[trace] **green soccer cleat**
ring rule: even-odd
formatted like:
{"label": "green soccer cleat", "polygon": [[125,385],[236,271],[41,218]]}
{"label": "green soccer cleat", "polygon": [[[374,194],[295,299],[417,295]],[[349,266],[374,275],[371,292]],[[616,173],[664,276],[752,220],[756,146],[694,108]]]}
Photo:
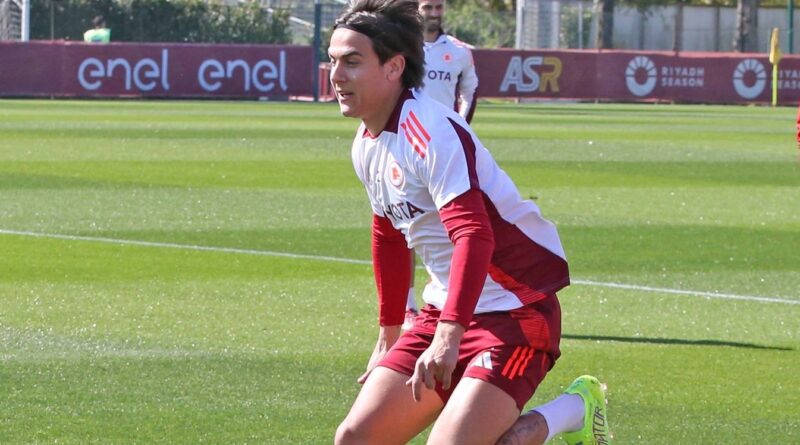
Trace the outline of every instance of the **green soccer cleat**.
{"label": "green soccer cleat", "polygon": [[577,394],[581,396],[584,402],[585,410],[583,428],[578,431],[563,433],[562,436],[568,445],[610,445],[611,441],[606,410],[606,403],[604,387],[594,376],[584,375],[574,380],[572,384],[565,390],[565,394]]}

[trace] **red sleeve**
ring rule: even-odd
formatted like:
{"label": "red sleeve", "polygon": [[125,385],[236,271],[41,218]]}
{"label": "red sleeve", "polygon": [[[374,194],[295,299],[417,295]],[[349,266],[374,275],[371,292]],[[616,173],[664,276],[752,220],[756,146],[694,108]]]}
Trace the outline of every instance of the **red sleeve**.
{"label": "red sleeve", "polygon": [[440,209],[440,217],[454,246],[450,269],[447,299],[439,320],[455,321],[467,328],[471,320],[486,279],[494,247],[494,238],[490,222],[483,201],[482,191],[472,189],[459,196]]}
{"label": "red sleeve", "polygon": [[404,312],[407,299],[411,274],[410,265],[411,250],[407,246],[404,235],[398,230],[394,228],[388,218],[374,215],[372,226],[372,257],[374,274],[377,288],[379,311],[379,322],[381,326],[390,326],[401,325],[404,320]]}

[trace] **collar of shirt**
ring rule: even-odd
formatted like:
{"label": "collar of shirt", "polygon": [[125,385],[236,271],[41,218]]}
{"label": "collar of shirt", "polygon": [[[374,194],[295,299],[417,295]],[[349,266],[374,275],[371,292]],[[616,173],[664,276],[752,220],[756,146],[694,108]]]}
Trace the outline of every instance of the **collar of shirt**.
{"label": "collar of shirt", "polygon": [[426,47],[430,47],[443,44],[447,44],[449,40],[447,38],[447,34],[443,32],[442,32],[435,41],[431,42],[424,42],[424,46]]}

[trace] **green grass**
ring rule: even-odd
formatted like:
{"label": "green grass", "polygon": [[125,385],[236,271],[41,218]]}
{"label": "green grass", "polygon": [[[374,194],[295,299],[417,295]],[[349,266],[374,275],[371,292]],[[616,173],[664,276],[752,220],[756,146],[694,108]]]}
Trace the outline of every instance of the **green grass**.
{"label": "green grass", "polygon": [[[120,444],[124,443],[327,444],[359,389],[356,383],[374,343],[376,306],[369,265],[276,254],[368,260],[370,209],[350,164],[349,147],[357,121],[342,118],[333,104],[121,101],[30,101],[0,101],[0,444]],[[800,366],[800,175],[794,138],[794,108],[593,104],[480,105],[474,129],[523,191],[559,226],[576,284],[563,291],[563,355],[530,403],[531,407],[560,393],[576,375],[590,371],[609,384],[611,422],[618,444],[800,443],[800,399],[793,375]],[[176,245],[218,248],[210,250],[180,248]],[[418,273],[418,290],[426,279]]]}

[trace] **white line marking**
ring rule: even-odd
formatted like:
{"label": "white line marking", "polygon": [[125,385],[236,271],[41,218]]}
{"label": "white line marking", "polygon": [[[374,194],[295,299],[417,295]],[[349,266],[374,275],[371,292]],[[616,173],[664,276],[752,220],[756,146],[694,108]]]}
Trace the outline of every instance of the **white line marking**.
{"label": "white line marking", "polygon": [[[181,244],[120,239],[57,234],[0,229],[0,234],[77,241],[97,242],[111,244],[180,249],[189,250],[253,255],[336,262],[363,265],[371,265],[371,261],[327,256],[288,253],[282,252],[246,249]],[[800,305],[800,300],[794,300],[786,298],[779,298],[741,295],[713,292],[685,290],[628,284],[587,280],[573,279],[571,283],[581,285],[673,294],[712,298],[788,304],[793,305]]]}
{"label": "white line marking", "polygon": [[159,349],[147,349],[143,350],[129,349],[105,349],[101,350],[87,349],[77,345],[72,349],[61,349],[57,352],[24,350],[17,352],[0,354],[0,362],[34,363],[57,360],[82,360],[87,357],[110,358],[155,359],[179,359],[224,357],[231,354],[227,353],[218,353],[211,351],[194,351]]}
{"label": "white line marking", "polygon": [[591,286],[615,288],[651,292],[656,292],[712,298],[767,302],[771,303],[800,304],[800,301],[780,298],[739,295],[713,292],[684,290],[636,285],[608,282],[599,282],[588,280],[571,280],[571,283]]}
{"label": "white line marking", "polygon": [[134,240],[69,235],[10,230],[0,229],[0,234],[68,240],[73,241],[82,241],[106,243],[112,244],[167,248],[202,251],[231,253],[242,254],[291,258],[296,259],[304,259],[370,265],[371,261],[350,259],[335,257],[321,256],[257,250],[220,247],[192,245]]}

